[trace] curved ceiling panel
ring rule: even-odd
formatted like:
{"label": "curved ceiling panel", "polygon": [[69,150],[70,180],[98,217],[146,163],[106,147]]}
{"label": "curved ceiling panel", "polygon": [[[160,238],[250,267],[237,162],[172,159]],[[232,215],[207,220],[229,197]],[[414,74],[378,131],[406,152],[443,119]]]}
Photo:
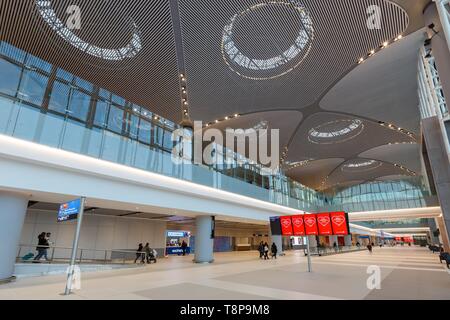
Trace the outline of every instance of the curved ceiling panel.
{"label": "curved ceiling panel", "polygon": [[280,134],[280,148],[281,148],[287,145],[289,141],[303,117],[301,112],[287,110],[285,111],[282,110],[278,111],[273,111],[259,112],[245,115],[241,115],[218,123],[217,124],[213,123],[209,128],[216,128],[223,131],[229,128],[234,129],[244,129],[242,130],[251,129],[278,129]]}
{"label": "curved ceiling panel", "polygon": [[360,157],[363,158],[375,159],[383,161],[394,164],[398,164],[404,166],[413,171],[417,172],[421,172],[420,147],[418,144],[394,144],[392,145],[386,145],[377,147],[367,151],[360,154]]}
{"label": "curved ceiling panel", "polygon": [[417,69],[411,66],[416,66],[418,61],[418,50],[423,43],[423,30],[420,30],[383,50],[368,59],[357,67],[341,80],[330,90],[320,103],[320,107],[326,110],[343,112],[391,123],[418,133],[420,116],[417,104],[418,99],[417,92]]}
{"label": "curved ceiling panel", "polygon": [[[342,0],[338,1],[320,0],[284,0],[276,2],[269,0],[220,0],[214,1],[192,0],[179,1],[179,6],[191,117],[211,122],[218,117],[231,114],[266,110],[275,108],[298,109],[315,103],[324,92],[345,73],[354,66],[360,57],[387,40],[393,39],[406,30],[409,20],[407,13],[399,6],[391,2],[383,0]],[[389,27],[371,30],[367,26],[367,8],[372,5],[378,5],[382,10],[382,25]],[[286,59],[279,59],[282,55]]]}
{"label": "curved ceiling panel", "polygon": [[288,151],[288,160],[293,161],[297,159],[309,159],[340,158],[349,159],[356,158],[359,154],[377,146],[398,142],[415,142],[414,138],[397,130],[391,129],[374,122],[351,116],[325,112],[319,112],[304,120],[294,137]]}
{"label": "curved ceiling panel", "polygon": [[[402,176],[412,176],[400,168],[390,164],[374,160],[368,159],[354,159],[346,162],[334,170],[327,178],[322,181],[321,189],[326,189],[340,187],[342,183],[346,183],[349,181],[372,181],[382,176],[395,176],[393,175]],[[363,165],[358,167],[353,166],[356,164]]]}
{"label": "curved ceiling panel", "polygon": [[305,185],[315,189],[319,188],[324,178],[328,175],[346,159],[338,158],[332,158],[330,159],[323,159],[319,160],[311,161],[302,166],[296,167],[292,169],[286,171],[286,175],[295,180]]}
{"label": "curved ceiling panel", "polygon": [[[0,40],[5,41],[61,68],[146,108],[170,120],[180,121],[182,112],[180,97],[180,89],[176,47],[169,0],[149,1],[92,0],[55,0],[49,1],[27,0],[1,0]],[[76,6],[80,9],[81,25],[72,30],[64,27],[64,23],[71,17],[65,12],[71,6]]]}

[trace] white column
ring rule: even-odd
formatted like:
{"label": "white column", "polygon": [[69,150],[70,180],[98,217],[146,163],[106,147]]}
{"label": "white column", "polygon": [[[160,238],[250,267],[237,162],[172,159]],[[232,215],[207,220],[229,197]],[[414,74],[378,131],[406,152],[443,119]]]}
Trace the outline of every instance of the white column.
{"label": "white column", "polygon": [[25,215],[27,210],[28,200],[26,196],[24,195],[0,191],[0,251],[1,255],[0,262],[0,281],[9,279],[13,276],[15,262],[21,235],[22,228],[24,223]]}
{"label": "white column", "polygon": [[436,5],[439,16],[445,36],[449,50],[450,52],[450,18],[449,13],[446,8],[445,5],[449,3],[449,1],[447,0],[434,0],[436,3]]}
{"label": "white column", "polygon": [[196,219],[196,224],[195,247],[195,255],[194,262],[199,263],[212,263],[214,260],[213,254],[214,244],[214,240],[212,237],[212,232],[213,220],[211,216],[197,216]]}
{"label": "white column", "polygon": [[[272,242],[276,244],[278,250],[277,254],[281,256],[282,254],[283,256],[283,245],[282,236],[280,235],[271,235]],[[271,244],[270,242],[269,247],[270,249]]]}

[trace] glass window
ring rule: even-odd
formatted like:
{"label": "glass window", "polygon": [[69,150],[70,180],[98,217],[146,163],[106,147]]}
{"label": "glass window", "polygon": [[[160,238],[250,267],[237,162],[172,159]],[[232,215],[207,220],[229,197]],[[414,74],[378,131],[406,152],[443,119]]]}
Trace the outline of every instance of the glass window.
{"label": "glass window", "polygon": [[110,111],[108,121],[108,129],[117,133],[122,133],[123,122],[124,112],[123,110],[113,105],[110,106]]}
{"label": "glass window", "polygon": [[0,45],[0,53],[18,62],[22,63],[25,61],[26,53],[23,51],[7,43],[2,41]]}
{"label": "glass window", "polygon": [[173,148],[172,133],[171,131],[166,130],[164,131],[163,146],[166,150],[167,149],[171,150]]}
{"label": "glass window", "polygon": [[11,96],[15,96],[16,95],[19,84],[21,72],[21,68],[5,60],[0,59],[0,71],[1,69],[0,78],[0,92],[4,93]]}
{"label": "glass window", "polygon": [[52,68],[52,65],[45,61],[41,59],[30,54],[27,55],[26,64],[27,66],[33,68],[37,68],[44,71],[48,73],[50,73]]}
{"label": "glass window", "polygon": [[88,116],[91,99],[92,98],[88,95],[83,93],[77,90],[72,90],[72,95],[70,100],[69,109],[69,114],[73,117],[83,121],[86,121]]}
{"label": "glass window", "polygon": [[58,69],[57,72],[56,76],[60,79],[64,80],[71,83],[73,80],[74,76],[70,73],[62,69]]}
{"label": "glass window", "polygon": [[130,114],[129,128],[130,136],[130,137],[135,138],[137,138],[138,134],[139,122],[139,117],[135,116],[137,115]]}
{"label": "glass window", "polygon": [[163,145],[163,137],[164,131],[161,127],[157,126],[154,127],[153,142],[154,144],[162,147]]}
{"label": "glass window", "polygon": [[24,70],[21,82],[19,91],[18,96],[21,99],[40,106],[42,105],[43,100],[46,88],[48,81],[48,77],[41,74],[37,72],[30,70]]}
{"label": "glass window", "polygon": [[52,110],[56,111],[63,114],[67,113],[68,107],[69,96],[70,90],[69,86],[58,81],[55,81],[53,87],[50,97],[49,105],[49,109]]}
{"label": "glass window", "polygon": [[107,124],[107,120],[109,107],[109,103],[106,102],[101,100],[98,100],[96,106],[96,111],[94,119],[94,123],[95,125],[105,127]]}
{"label": "glass window", "polygon": [[118,96],[113,94],[111,99],[112,101],[113,102],[121,106],[125,106],[125,102],[126,102],[124,98]]}
{"label": "glass window", "polygon": [[14,127],[16,123],[17,116],[19,109],[15,104],[13,100],[8,98],[4,98],[0,96],[0,133],[2,133],[11,134],[12,130]]}
{"label": "glass window", "polygon": [[89,92],[93,92],[93,84],[83,79],[76,77],[75,78],[75,85],[76,85],[81,88]]}
{"label": "glass window", "polygon": [[141,119],[140,122],[139,129],[139,133],[138,140],[144,143],[149,144],[150,144],[151,140],[151,124],[150,122],[143,119]]}
{"label": "glass window", "polygon": [[99,91],[99,96],[107,100],[110,100],[111,98],[111,93],[108,91],[104,89],[100,88]]}

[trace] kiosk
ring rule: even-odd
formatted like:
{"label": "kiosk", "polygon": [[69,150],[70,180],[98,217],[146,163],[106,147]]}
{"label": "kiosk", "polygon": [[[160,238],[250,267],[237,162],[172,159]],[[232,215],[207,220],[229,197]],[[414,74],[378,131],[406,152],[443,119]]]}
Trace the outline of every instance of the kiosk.
{"label": "kiosk", "polygon": [[186,250],[186,254],[190,254],[191,252],[190,241],[191,236],[191,232],[189,231],[167,231],[166,234],[166,255],[181,255],[183,254],[183,250],[182,246],[183,240],[187,245]]}

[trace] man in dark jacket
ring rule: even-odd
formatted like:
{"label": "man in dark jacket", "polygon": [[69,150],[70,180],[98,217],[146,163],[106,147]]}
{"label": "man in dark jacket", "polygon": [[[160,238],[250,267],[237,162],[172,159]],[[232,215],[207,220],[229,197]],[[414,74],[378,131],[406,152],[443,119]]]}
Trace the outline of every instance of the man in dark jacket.
{"label": "man in dark jacket", "polygon": [[49,248],[49,244],[47,236],[48,235],[44,232],[38,236],[38,245],[36,248],[36,249],[38,252],[37,256],[34,259],[34,261],[39,261],[43,256],[47,262],[48,261],[47,250]]}

